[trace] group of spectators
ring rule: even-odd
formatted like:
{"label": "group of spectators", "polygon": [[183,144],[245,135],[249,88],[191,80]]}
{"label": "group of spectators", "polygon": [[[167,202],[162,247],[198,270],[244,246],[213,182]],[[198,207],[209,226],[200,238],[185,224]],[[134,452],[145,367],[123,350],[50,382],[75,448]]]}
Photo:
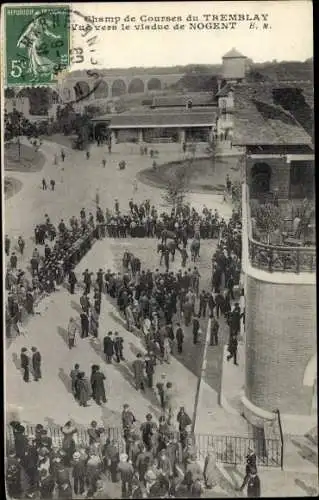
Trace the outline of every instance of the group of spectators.
{"label": "group of spectators", "polygon": [[[201,461],[199,451],[190,427],[193,422],[182,406],[176,416],[175,426],[162,414],[157,424],[150,413],[145,416],[144,422],[138,422],[133,412],[128,404],[124,404],[121,415],[122,429],[116,433],[93,420],[87,429],[78,429],[72,419],[59,429],[46,429],[41,423],[35,426],[32,433],[17,421],[10,422],[12,440],[9,439],[9,446],[6,471],[6,486],[10,498],[35,498],[40,499],[61,498],[70,500],[80,495],[90,499],[125,498],[200,498],[204,490],[214,488],[219,482],[220,474],[217,465],[219,454],[211,443],[207,446]],[[246,474],[243,482],[237,490],[242,490],[247,486],[248,497],[260,497],[260,482],[257,472],[255,450],[249,449],[246,459]]]}
{"label": "group of spectators", "polygon": [[[23,257],[25,250],[25,242],[21,235],[18,240],[18,251],[11,251],[11,241],[7,234],[5,238],[5,252],[8,258],[5,281],[6,290],[8,294],[6,312],[6,324],[7,336],[10,338],[12,327],[19,331],[22,326],[23,320],[30,314],[34,314],[34,308],[41,296],[51,293],[63,284],[64,279],[90,248],[94,239],[109,236],[114,237],[130,235],[134,237],[155,236],[159,238],[164,230],[174,231],[179,239],[185,241],[194,236],[195,229],[199,227],[201,237],[218,237],[220,231],[226,224],[215,209],[214,214],[205,207],[201,215],[187,204],[170,213],[163,213],[159,216],[155,207],[150,205],[150,200],[146,200],[139,205],[130,200],[129,205],[129,213],[125,215],[121,214],[118,200],[115,201],[113,214],[107,209],[105,215],[97,203],[96,218],[91,212],[87,215],[84,207],[80,212],[80,218],[71,217],[69,225],[62,219],[56,228],[46,213],[43,222],[37,225],[34,230],[34,237],[35,245],[29,265],[29,271],[20,269],[18,265],[19,258]],[[44,249],[40,254],[39,247]]]}
{"label": "group of spectators", "polygon": [[[10,255],[10,248],[11,242],[7,235],[5,239],[5,251],[9,258],[5,278],[5,286],[7,293],[6,316],[6,336],[11,337],[13,327],[19,333],[25,318],[36,313],[41,299],[58,289],[63,283],[65,278],[91,247],[95,236],[94,231],[94,223],[82,216],[80,225],[75,217],[71,218],[69,228],[63,220],[60,220],[57,231],[52,224],[48,215],[46,213],[44,222],[35,227],[35,246],[27,269],[23,270],[18,267],[18,258],[14,250]],[[24,255],[25,243],[20,235],[18,242],[20,258]],[[39,246],[43,248],[40,254]]]}
{"label": "group of spectators", "polygon": [[176,232],[177,237],[181,240],[185,238],[193,238],[197,227],[201,238],[205,239],[218,238],[221,227],[225,224],[225,220],[220,216],[217,210],[213,211],[205,206],[201,214],[188,204],[176,208],[169,213],[164,212],[159,214],[157,209],[152,205],[148,199],[138,205],[130,198],[129,205],[129,213],[123,213],[120,209],[118,200],[115,200],[114,210],[106,213],[106,224],[108,235],[112,237],[155,237],[159,238],[164,230],[172,231]]}

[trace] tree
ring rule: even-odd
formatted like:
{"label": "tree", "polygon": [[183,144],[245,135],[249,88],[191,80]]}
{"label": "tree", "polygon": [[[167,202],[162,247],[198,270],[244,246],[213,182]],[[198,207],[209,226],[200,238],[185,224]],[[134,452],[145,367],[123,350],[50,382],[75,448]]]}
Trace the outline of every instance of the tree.
{"label": "tree", "polygon": [[60,125],[60,130],[63,131],[64,135],[68,135],[71,134],[74,129],[74,125],[76,117],[76,114],[72,106],[73,105],[68,104],[62,108],[59,105],[57,108],[57,113],[56,115],[57,121]]}
{"label": "tree", "polygon": [[90,116],[84,113],[85,114],[80,114],[76,116],[74,123],[74,128],[77,135],[76,143],[76,147],[79,149],[84,149],[89,141],[90,139],[91,131],[91,127]]}
{"label": "tree", "polygon": [[21,156],[21,152],[20,137],[26,135],[30,136],[30,131],[32,128],[32,123],[24,117],[23,113],[19,112],[15,107],[12,112],[4,114],[5,134],[5,140],[9,141],[16,138],[18,146],[19,160]]}
{"label": "tree", "polygon": [[9,87],[5,89],[4,94],[5,98],[9,99],[10,98],[14,98],[15,96],[15,92],[13,88],[11,87]]}
{"label": "tree", "polygon": [[163,197],[164,202],[170,206],[175,210],[179,207],[182,206],[189,188],[189,181],[191,176],[192,166],[193,160],[191,159],[179,166],[176,170],[172,172],[169,183],[166,187]]}
{"label": "tree", "polygon": [[257,204],[251,206],[251,216],[255,218],[256,222],[256,227],[258,231],[266,232],[267,237],[267,242],[269,245],[270,239],[270,235],[276,230],[280,228],[282,217],[280,210],[278,207],[271,203],[267,203],[263,204]]}

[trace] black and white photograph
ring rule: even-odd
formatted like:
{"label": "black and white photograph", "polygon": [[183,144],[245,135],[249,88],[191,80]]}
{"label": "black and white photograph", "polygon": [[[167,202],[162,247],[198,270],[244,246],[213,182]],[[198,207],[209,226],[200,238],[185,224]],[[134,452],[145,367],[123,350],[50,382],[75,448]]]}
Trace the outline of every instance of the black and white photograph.
{"label": "black and white photograph", "polygon": [[3,310],[4,470],[7,499],[86,499],[318,497],[317,343],[316,332],[316,248],[313,35],[313,6],[311,0],[238,1],[155,2],[9,3],[1,6],[1,103]]}

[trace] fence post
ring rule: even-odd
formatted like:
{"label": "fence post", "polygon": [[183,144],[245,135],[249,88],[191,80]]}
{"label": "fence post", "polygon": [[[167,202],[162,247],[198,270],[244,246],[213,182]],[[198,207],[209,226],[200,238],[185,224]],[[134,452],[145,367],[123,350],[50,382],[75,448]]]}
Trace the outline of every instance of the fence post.
{"label": "fence post", "polygon": [[300,249],[297,248],[296,251],[296,272],[299,273],[300,271]]}
{"label": "fence post", "polygon": [[281,470],[283,470],[284,458],[284,440],[282,426],[281,418],[279,409],[274,410],[274,412],[275,413],[276,413],[278,417],[278,422],[280,435],[281,445],[281,455],[280,460]]}

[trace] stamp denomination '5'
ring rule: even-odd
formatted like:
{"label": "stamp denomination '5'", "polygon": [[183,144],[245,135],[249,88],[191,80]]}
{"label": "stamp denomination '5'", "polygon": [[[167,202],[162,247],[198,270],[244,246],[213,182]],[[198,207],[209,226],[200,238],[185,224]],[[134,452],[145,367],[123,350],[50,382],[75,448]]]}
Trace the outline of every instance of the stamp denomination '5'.
{"label": "stamp denomination '5'", "polygon": [[44,6],[36,5],[37,6],[5,7],[5,32],[6,54],[6,85],[33,85],[54,83],[57,73],[69,67],[70,44],[69,27],[70,9],[68,5],[59,6],[49,5]]}

